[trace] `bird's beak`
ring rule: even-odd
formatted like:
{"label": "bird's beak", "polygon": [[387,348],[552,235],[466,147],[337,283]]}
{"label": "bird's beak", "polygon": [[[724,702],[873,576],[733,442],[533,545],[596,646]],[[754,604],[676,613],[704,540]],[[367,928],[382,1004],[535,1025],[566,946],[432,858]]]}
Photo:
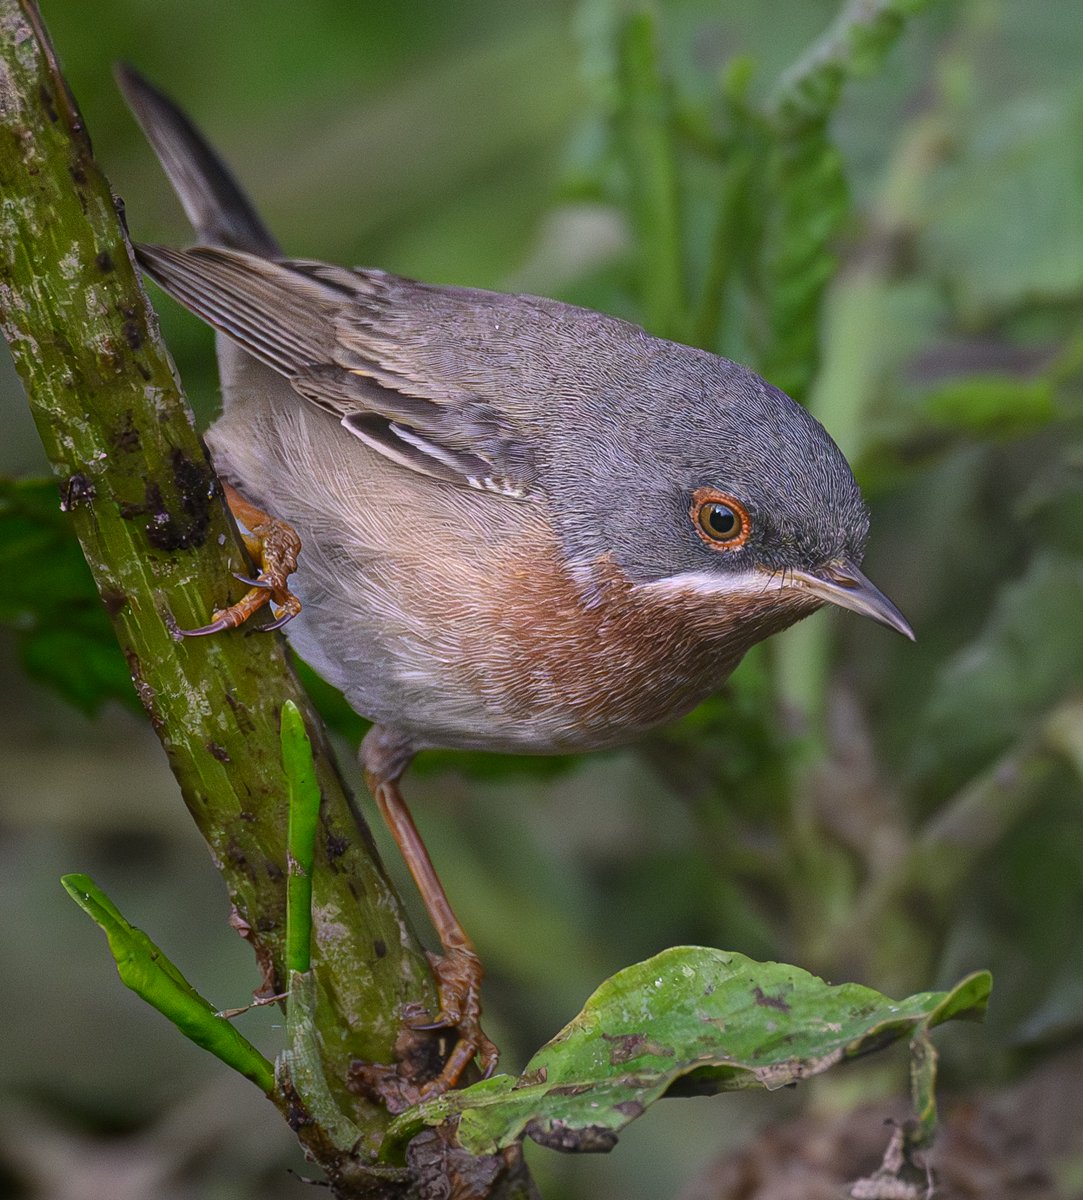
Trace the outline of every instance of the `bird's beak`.
{"label": "bird's beak", "polygon": [[864,574],[848,561],[839,561],[831,564],[815,573],[798,570],[787,571],[787,582],[793,582],[826,601],[868,617],[895,630],[911,640],[915,640],[915,635],[909,623],[898,609]]}

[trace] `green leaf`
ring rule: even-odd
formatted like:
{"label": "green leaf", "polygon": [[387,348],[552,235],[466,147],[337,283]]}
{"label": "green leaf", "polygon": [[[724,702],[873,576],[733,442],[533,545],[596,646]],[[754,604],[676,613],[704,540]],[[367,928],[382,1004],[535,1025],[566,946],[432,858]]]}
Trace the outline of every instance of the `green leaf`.
{"label": "green leaf", "polygon": [[203,998],[192,987],[177,968],[145,933],[128,923],[108,897],[86,875],[72,874],[63,877],[61,882],[71,896],[105,933],[122,982],[165,1016],[190,1040],[209,1051],[257,1085],[266,1094],[270,1095],[274,1086],[273,1069],[267,1059]]}
{"label": "green leaf", "polygon": [[758,283],[765,327],[760,336],[760,370],[777,386],[802,401],[818,368],[820,311],[826,286],[837,266],[833,243],[849,212],[850,198],[842,158],[827,129],[848,78],[870,74],[900,35],[906,17],[922,9],[930,0],[850,0],[830,28],[781,79],[768,109],[772,148],[766,167],[762,197],[766,212],[765,237]]}
{"label": "green leaf", "polygon": [[753,263],[762,237],[762,165],[767,155],[766,125],[761,114],[750,106],[746,95],[755,68],[748,58],[738,58],[730,61],[721,84],[730,136],[717,154],[722,174],[712,188],[710,206],[713,211],[710,234],[704,238],[707,250],[706,267],[690,331],[692,344],[711,350],[733,349],[725,346],[722,333],[738,275]]}
{"label": "green leaf", "polygon": [[0,575],[5,580],[0,596],[0,622],[16,628],[22,664],[31,676],[55,689],[84,712],[95,712],[107,699],[116,699],[133,708],[138,706],[130,675],[70,523],[61,510],[56,481],[46,479],[16,480],[0,479]]}
{"label": "green leaf", "polygon": [[286,701],[282,708],[280,733],[283,765],[288,786],[286,967],[289,972],[304,973],[309,970],[311,957],[311,912],[314,851],[321,796],[311,747],[300,711],[292,701]]}
{"label": "green leaf", "polygon": [[[1026,307],[1033,312],[1041,301],[1072,300],[1083,285],[1083,153],[1076,132],[1083,117],[1083,100],[1075,83],[1069,91],[1048,87],[1009,98],[979,98],[970,113],[957,113],[957,158],[931,181],[923,215],[922,253],[949,292],[962,321],[976,328],[996,315]],[[1018,67],[1009,61],[993,66],[987,77],[1002,78]],[[1020,214],[1011,224],[1010,236],[1005,235],[1005,214]]]}
{"label": "green leaf", "polygon": [[[903,1038],[923,1035],[928,1029],[949,1019],[983,1017],[992,982],[985,971],[968,977],[949,992],[921,993],[898,1003],[855,983],[832,986],[796,967],[778,963],[758,963],[739,954],[698,947],[676,947],[618,973],[593,993],[581,1013],[531,1059],[520,1079],[502,1075],[423,1104],[401,1115],[390,1128],[384,1154],[395,1154],[420,1128],[458,1117],[458,1141],[473,1154],[492,1154],[523,1136],[563,1150],[609,1150],[619,1131],[662,1095],[675,1092],[705,1094],[760,1085],[772,1091]],[[931,1075],[922,1074],[920,1093],[924,1099]]]}
{"label": "green leaf", "polygon": [[988,621],[976,638],[945,663],[920,723],[913,756],[913,768],[923,776],[946,772],[953,779],[962,779],[1014,743],[1021,733],[1076,686],[1083,675],[1083,641],[1078,637],[1079,615],[1083,608],[1083,559],[1044,551],[1037,555],[1020,578],[1002,587]]}
{"label": "green leaf", "polygon": [[1021,435],[1043,426],[1055,416],[1054,388],[1048,379],[1031,380],[992,375],[953,380],[925,396],[924,406],[928,417],[939,426],[1007,439]]}
{"label": "green leaf", "polygon": [[902,31],[905,20],[930,4],[931,0],[849,0],[830,27],[780,79],[771,107],[779,127],[791,133],[826,120],[837,105],[846,78],[867,76],[876,70]]}

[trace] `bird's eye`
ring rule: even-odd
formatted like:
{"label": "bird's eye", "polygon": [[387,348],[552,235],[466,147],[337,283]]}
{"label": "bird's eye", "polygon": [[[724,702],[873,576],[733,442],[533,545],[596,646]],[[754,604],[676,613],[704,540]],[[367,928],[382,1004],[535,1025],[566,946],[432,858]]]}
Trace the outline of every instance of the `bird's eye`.
{"label": "bird's eye", "polygon": [[712,488],[699,488],[693,495],[690,513],[698,535],[713,548],[723,550],[738,548],[746,542],[751,532],[751,524],[748,512],[742,504],[733,497]]}
{"label": "bird's eye", "polygon": [[706,534],[715,540],[728,541],[741,531],[741,517],[731,508],[715,501],[702,506],[699,516],[700,524]]}

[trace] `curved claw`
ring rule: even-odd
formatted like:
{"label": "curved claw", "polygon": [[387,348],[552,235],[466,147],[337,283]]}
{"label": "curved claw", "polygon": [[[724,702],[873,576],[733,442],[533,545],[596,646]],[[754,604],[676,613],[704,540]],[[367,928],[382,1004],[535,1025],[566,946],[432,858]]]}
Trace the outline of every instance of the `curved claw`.
{"label": "curved claw", "polygon": [[450,1019],[442,1019],[438,1016],[435,1020],[427,1021],[423,1023],[413,1020],[408,1020],[403,1023],[410,1029],[419,1032],[431,1032],[443,1029],[452,1029],[456,1027],[457,1021]]}
{"label": "curved claw", "polygon": [[273,587],[272,583],[261,577],[252,578],[238,572],[232,572],[234,578],[250,587],[269,590]]}
{"label": "curved claw", "polygon": [[200,637],[223,632],[233,627],[233,625],[226,616],[221,616],[207,625],[193,629],[177,629],[176,634],[185,637]]}
{"label": "curved claw", "polygon": [[[493,1073],[500,1051],[481,1029],[480,990],[485,971],[473,946],[453,912],[396,782],[408,759],[390,768],[383,756],[383,750],[370,733],[363,742],[361,759],[369,787],[416,883],[442,947],[442,953],[427,954],[436,987],[436,1012],[434,1017],[413,1004],[401,1013],[405,1029],[415,1031],[450,1029],[456,1040],[437,1077],[428,1079],[419,1089],[422,1098],[436,1097],[454,1086],[476,1057],[487,1077]],[[375,734],[383,733],[377,725]]]}
{"label": "curved claw", "polygon": [[440,1074],[420,1087],[417,1100],[423,1101],[435,1098],[456,1086],[465,1070],[475,1058],[480,1059],[482,1078],[486,1079],[492,1076],[499,1064],[499,1049],[482,1031],[476,1019],[467,1023],[467,1028],[460,1031],[460,1036],[447,1059]]}
{"label": "curved claw", "polygon": [[402,1023],[412,1030],[423,1032],[429,1032],[444,1029],[453,1029],[457,1027],[462,1019],[462,1015],[459,1011],[443,1008],[433,1016],[424,1011],[404,1015]]}
{"label": "curved claw", "polygon": [[281,628],[296,616],[299,612],[299,608],[287,608],[273,621],[259,627],[257,632],[270,632]]}

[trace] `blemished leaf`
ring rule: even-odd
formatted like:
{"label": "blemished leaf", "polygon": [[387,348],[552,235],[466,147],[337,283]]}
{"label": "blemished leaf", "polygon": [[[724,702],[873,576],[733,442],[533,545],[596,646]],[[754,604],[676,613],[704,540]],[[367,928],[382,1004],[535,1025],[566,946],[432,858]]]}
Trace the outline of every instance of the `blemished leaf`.
{"label": "blemished leaf", "polygon": [[384,1151],[393,1155],[422,1127],[458,1117],[457,1138],[473,1154],[492,1154],[525,1135],[542,1144],[567,1151],[609,1150],[622,1129],[665,1093],[704,1094],[760,1085],[772,1091],[904,1038],[917,1037],[948,1019],[981,1019],[991,990],[991,978],[985,971],[968,977],[950,991],[922,993],[897,1002],[856,983],[832,986],[794,965],[756,962],[738,953],[687,946],[672,948],[618,973],[595,990],[578,1016],[532,1058],[521,1077],[499,1076],[414,1107],[391,1125]]}
{"label": "blemished leaf", "polygon": [[0,480],[0,575],[5,581],[0,593],[0,622],[17,630],[19,652],[28,675],[50,686],[84,712],[93,713],[106,701],[114,698],[135,709],[138,704],[127,667],[73,531],[60,506],[57,484],[50,479]]}
{"label": "blemished leaf", "polygon": [[73,899],[99,926],[105,934],[122,982],[168,1019],[191,1041],[212,1053],[269,1094],[274,1085],[273,1068],[266,1058],[225,1018],[217,1014],[212,1005],[199,995],[178,969],[145,933],[127,922],[113,903],[86,875],[72,874],[63,877],[61,882]]}

